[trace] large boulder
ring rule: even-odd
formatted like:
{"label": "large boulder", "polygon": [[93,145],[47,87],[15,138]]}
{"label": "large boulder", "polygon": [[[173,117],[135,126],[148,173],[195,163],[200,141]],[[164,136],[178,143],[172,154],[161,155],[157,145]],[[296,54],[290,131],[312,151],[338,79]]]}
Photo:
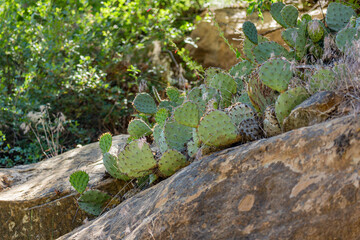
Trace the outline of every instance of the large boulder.
{"label": "large boulder", "polygon": [[61,239],[231,239],[358,239],[360,235],[360,193],[359,189],[360,151],[360,117],[353,115],[340,118],[316,125],[291,131],[281,135],[220,151],[191,164],[171,177],[125,201],[115,208],[98,218],[59,238]]}
{"label": "large boulder", "polygon": [[[126,183],[106,176],[100,149],[97,142],[80,148],[74,149],[65,153],[47,160],[34,164],[19,166],[9,169],[0,169],[0,227],[1,239],[54,239],[69,232],[78,226],[82,225],[84,220],[90,217],[79,209],[76,200],[77,193],[72,188],[69,182],[69,176],[77,170],[84,170],[89,174],[90,178],[89,185],[93,188],[99,189],[115,195],[118,191],[124,187]],[[124,145],[128,136],[123,135],[114,137],[114,145]]]}

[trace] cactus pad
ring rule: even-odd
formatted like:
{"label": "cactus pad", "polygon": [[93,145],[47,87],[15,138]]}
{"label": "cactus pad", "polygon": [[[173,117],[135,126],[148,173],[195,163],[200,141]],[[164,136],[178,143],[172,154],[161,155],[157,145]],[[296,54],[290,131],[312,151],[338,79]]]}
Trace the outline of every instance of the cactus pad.
{"label": "cactus pad", "polygon": [[167,177],[172,175],[178,170],[184,167],[188,164],[187,160],[185,156],[179,152],[175,150],[167,150],[161,157],[158,162],[158,168],[162,176]]}
{"label": "cactus pad", "polygon": [[214,98],[218,101],[220,101],[220,95],[217,89],[207,87],[204,85],[199,86],[201,87],[197,87],[193,88],[189,93],[188,92],[187,99],[195,103],[198,107],[201,116],[202,115],[203,115],[206,109],[207,102]]}
{"label": "cactus pad", "polygon": [[157,111],[157,107],[154,99],[147,93],[139,93],[141,94],[137,94],[133,102],[133,105],[136,110],[141,113],[150,114],[155,114]]}
{"label": "cactus pad", "polygon": [[168,109],[164,108],[160,108],[157,112],[155,116],[155,119],[157,123],[161,126],[164,126],[166,120],[169,116],[169,112]]}
{"label": "cactus pad", "polygon": [[164,131],[163,127],[158,124],[157,123],[154,127],[153,134],[154,140],[156,144],[159,148],[160,152],[163,153],[167,150],[168,150],[168,147],[166,143]]}
{"label": "cactus pad", "polygon": [[181,94],[179,90],[175,87],[174,87],[171,86],[166,88],[166,93],[168,97],[170,100],[170,101],[174,102],[178,102],[180,99]]}
{"label": "cactus pad", "polygon": [[166,142],[169,148],[181,151],[185,150],[186,146],[186,143],[191,139],[192,135],[192,128],[181,124],[175,121],[166,121],[164,130]]}
{"label": "cactus pad", "polygon": [[210,67],[206,69],[205,73],[205,77],[204,82],[208,85],[210,81],[215,75],[219,73],[223,73],[224,71],[220,68],[212,67]]}
{"label": "cactus pad", "polygon": [[326,20],[327,26],[331,29],[335,31],[339,31],[345,27],[350,20],[351,17],[356,15],[355,11],[349,6],[346,6],[340,3],[335,2],[331,2],[328,7],[326,16]]}
{"label": "cactus pad", "polygon": [[320,69],[311,76],[310,83],[310,91],[314,93],[323,90],[330,90],[333,85],[334,87],[335,81],[335,75],[333,71],[328,69]]}
{"label": "cactus pad", "polygon": [[99,141],[99,145],[102,152],[102,154],[106,153],[107,151],[108,153],[112,145],[112,137],[110,133],[105,133],[101,135]]}
{"label": "cactus pad", "polygon": [[86,172],[82,171],[77,171],[73,173],[72,173],[70,177],[69,181],[74,188],[75,188],[75,190],[81,194],[85,191],[86,188],[89,181],[89,176]]}
{"label": "cactus pad", "polygon": [[293,74],[290,68],[291,64],[287,61],[283,59],[270,59],[267,61],[260,67],[259,72],[259,77],[263,84],[264,84],[272,89],[277,91],[280,92],[284,92],[287,88],[290,81],[293,75]]}
{"label": "cactus pad", "polygon": [[91,214],[97,216],[102,212],[102,208],[107,201],[111,198],[109,195],[98,190],[91,190],[86,192],[78,199],[78,201],[79,207],[86,212]]}
{"label": "cactus pad", "polygon": [[126,175],[122,173],[120,169],[118,164],[119,164],[117,156],[115,156],[110,153],[106,153],[104,154],[103,155],[103,163],[105,167],[105,168],[110,175],[115,178],[126,181],[131,180]]}
{"label": "cactus pad", "polygon": [[201,141],[205,144],[209,146],[215,146],[215,147],[231,145],[239,140],[238,132],[235,126],[232,122],[230,117],[226,113],[216,110],[211,112],[207,115],[201,119],[198,129],[198,135]]}
{"label": "cactus pad", "polygon": [[298,35],[298,29],[296,28],[289,28],[285,30],[281,33],[282,38],[290,47],[295,48],[296,39]]}
{"label": "cactus pad", "polygon": [[323,38],[325,32],[323,27],[319,20],[311,20],[307,25],[307,31],[311,40],[315,43],[319,41]]}
{"label": "cactus pad", "polygon": [[353,45],[353,41],[359,39],[360,35],[360,30],[356,30],[355,28],[348,28],[340,30],[336,36],[336,40],[335,41],[338,48],[343,52],[344,52],[347,50],[351,49],[352,45]]}
{"label": "cactus pad", "polygon": [[174,114],[174,120],[181,124],[190,127],[197,127],[199,123],[200,115],[199,117],[199,112],[198,108],[196,104],[190,101],[187,101],[177,108],[175,109]]}
{"label": "cactus pad", "polygon": [[150,128],[143,120],[139,119],[135,119],[131,121],[128,126],[128,132],[130,135],[131,136],[135,138],[140,138],[146,136],[151,135],[152,131]]}
{"label": "cactus pad", "polygon": [[129,178],[136,178],[145,176],[151,173],[152,169],[156,167],[156,162],[151,151],[150,147],[148,143],[141,139],[142,140],[136,140],[127,145],[123,151],[119,155],[119,167],[122,173],[126,174]]}
{"label": "cactus pad", "polygon": [[257,44],[258,44],[258,34],[255,26],[252,22],[248,21],[245,21],[243,24],[243,31],[245,35],[252,43]]}
{"label": "cactus pad", "polygon": [[[243,51],[247,59],[251,62],[255,62],[255,58],[252,52],[252,48],[255,46],[257,46],[248,39],[246,37],[243,44]],[[267,38],[260,35],[258,35],[258,43],[259,43],[270,41]]]}
{"label": "cactus pad", "polygon": [[222,106],[227,106],[231,104],[231,101],[232,95],[236,93],[236,84],[235,80],[231,77],[231,75],[223,73],[217,73],[210,81],[209,86],[219,90],[221,94],[222,99],[221,104],[222,102]]}
{"label": "cactus pad", "polygon": [[279,23],[282,27],[286,28],[289,27],[283,18],[281,12],[282,10],[285,6],[285,4],[281,2],[275,2],[277,3],[273,3],[271,6],[270,12],[274,20]]}
{"label": "cactus pad", "polygon": [[260,64],[268,60],[269,58],[274,57],[284,57],[290,59],[291,57],[288,51],[282,46],[275,42],[271,41],[267,42],[260,43],[253,48],[252,52],[255,57],[256,62]]}
{"label": "cactus pad", "polygon": [[297,25],[297,21],[299,13],[296,7],[295,7],[291,5],[287,5],[282,8],[280,12],[283,19],[287,26],[288,27],[294,27]]}
{"label": "cactus pad", "polygon": [[274,106],[268,106],[265,110],[264,114],[263,127],[265,133],[267,137],[271,137],[277,135],[281,133],[281,129],[280,126],[276,117],[275,110]]}
{"label": "cactus pad", "polygon": [[197,152],[198,152],[200,145],[200,138],[199,140],[198,135],[196,130],[194,127],[192,134],[192,140],[187,143],[187,152],[190,157],[194,157]]}
{"label": "cactus pad", "polygon": [[238,130],[242,138],[243,143],[244,142],[247,142],[257,140],[262,138],[263,136],[263,132],[260,127],[258,121],[254,118],[250,118],[243,120],[239,125]]}
{"label": "cactus pad", "polygon": [[247,60],[243,60],[235,65],[229,70],[229,74],[233,77],[237,85],[237,91],[241,91],[243,88],[243,79],[250,74],[253,69],[253,65]]}
{"label": "cactus pad", "polygon": [[171,113],[176,106],[177,106],[179,105],[174,102],[166,100],[164,100],[160,102],[158,107],[159,109],[164,108],[166,109]]}
{"label": "cactus pad", "polygon": [[303,87],[295,87],[297,88],[290,89],[279,96],[276,102],[275,107],[276,116],[280,125],[281,127],[284,119],[290,114],[291,110],[304,101],[309,97],[309,95]]}
{"label": "cactus pad", "polygon": [[229,117],[230,116],[232,122],[237,128],[243,120],[251,118],[254,118],[255,114],[251,107],[243,103],[239,102],[225,109],[225,111]]}

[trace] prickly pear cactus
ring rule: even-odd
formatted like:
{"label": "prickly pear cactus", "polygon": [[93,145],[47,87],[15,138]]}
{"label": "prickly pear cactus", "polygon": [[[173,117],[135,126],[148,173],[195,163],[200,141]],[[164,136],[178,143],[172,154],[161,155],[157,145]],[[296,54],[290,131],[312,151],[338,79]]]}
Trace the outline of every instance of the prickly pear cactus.
{"label": "prickly pear cactus", "polygon": [[279,96],[275,104],[275,110],[277,119],[281,126],[282,126],[283,122],[284,119],[290,114],[291,110],[304,101],[309,97],[309,95],[306,90],[302,87],[295,87],[297,88],[290,89]]}
{"label": "prickly pear cactus", "polygon": [[82,195],[80,197],[78,200],[79,207],[86,212],[96,216],[100,215],[100,214],[105,203],[109,200],[110,200],[110,196],[109,195],[98,190],[91,190],[86,192]]}
{"label": "prickly pear cactus", "polygon": [[163,108],[167,109],[170,113],[174,111],[172,110],[179,105],[178,104],[174,102],[166,100],[162,100],[159,104],[158,107],[159,109]]}
{"label": "prickly pear cactus", "polygon": [[160,108],[157,112],[155,116],[155,120],[160,126],[164,126],[164,125],[166,121],[169,116],[169,110],[165,108]]}
{"label": "prickly pear cactus", "polygon": [[210,81],[209,86],[216,89],[220,91],[222,100],[221,101],[221,105],[225,107],[229,106],[231,104],[231,100],[232,96],[236,93],[237,89],[236,88],[236,84],[235,80],[231,77],[231,75],[223,73],[217,73]]}
{"label": "prickly pear cactus", "polygon": [[198,126],[200,117],[198,108],[196,104],[190,101],[187,101],[177,108],[175,109],[174,114],[174,120],[181,124],[190,127],[196,127]]}
{"label": "prickly pear cactus", "polygon": [[298,29],[296,28],[289,28],[287,29],[283,30],[281,34],[282,38],[286,43],[288,45],[293,48],[295,48],[296,40],[298,36]]}
{"label": "prickly pear cactus", "polygon": [[186,143],[191,139],[192,135],[192,128],[181,124],[175,121],[166,121],[164,130],[166,142],[169,148],[181,151],[185,150],[186,146]]}
{"label": "prickly pear cactus", "polygon": [[167,150],[161,157],[158,162],[158,168],[161,176],[167,177],[173,175],[175,172],[184,167],[188,164],[188,162],[185,156],[179,152],[175,150]]}
{"label": "prickly pear cactus", "polygon": [[346,6],[340,3],[335,2],[331,2],[333,3],[330,3],[327,10],[326,19],[327,26],[331,29],[335,31],[339,31],[344,28],[345,28],[351,17],[356,15],[355,11],[349,6]]}
{"label": "prickly pear cactus", "polygon": [[317,71],[311,76],[310,83],[310,91],[313,93],[324,90],[328,90],[332,88],[330,87],[335,85],[333,84],[336,84],[335,80],[335,75],[333,71],[329,69],[321,69]]}
{"label": "prickly pear cactus", "polygon": [[335,39],[336,44],[340,51],[344,52],[347,50],[351,49],[354,40],[356,40],[360,38],[360,30],[358,30],[354,28],[345,28],[338,32],[338,33],[336,36],[336,41]]}
{"label": "prickly pear cactus", "polygon": [[274,106],[268,106],[265,110],[264,115],[263,126],[265,134],[268,137],[276,136],[282,132],[280,126],[276,117],[275,110]]}
{"label": "prickly pear cactus", "polygon": [[200,140],[197,133],[196,129],[194,127],[192,134],[192,140],[187,143],[187,152],[189,156],[190,157],[194,157],[198,151],[200,146]]}
{"label": "prickly pear cactus", "polygon": [[297,25],[297,21],[299,13],[296,7],[295,7],[291,5],[286,5],[288,6],[284,6],[281,10],[280,13],[283,19],[287,26],[288,27],[294,27]]}
{"label": "prickly pear cactus", "polygon": [[[248,39],[246,38],[244,41],[243,45],[243,49],[245,56],[249,61],[254,63],[255,61],[255,57],[252,52],[253,47],[257,45],[253,43]],[[260,35],[258,35],[258,43],[266,42],[269,41],[268,39]]]}
{"label": "prickly pear cactus", "polygon": [[208,87],[204,85],[199,86],[201,87],[196,87],[191,90],[187,95],[187,99],[195,103],[197,106],[199,110],[200,115],[202,115],[205,113],[207,104],[211,99],[216,99],[217,102],[220,102],[220,95],[219,91],[213,88]]}
{"label": "prickly pear cactus", "polygon": [[288,59],[292,58],[288,51],[282,46],[275,42],[271,41],[267,42],[264,42],[260,43],[254,47],[253,46],[252,52],[255,57],[256,62],[260,64],[261,64],[266,61],[272,57],[284,57]]}
{"label": "prickly pear cactus", "polygon": [[243,120],[256,117],[255,116],[255,113],[251,107],[246,104],[239,102],[238,102],[229,107],[224,110],[226,114],[230,117],[233,124],[237,127],[239,127],[239,126]]}
{"label": "prickly pear cactus", "polygon": [[99,141],[99,145],[102,152],[102,154],[106,153],[107,151],[108,153],[112,145],[112,137],[110,133],[105,133],[101,135]]}
{"label": "prickly pear cactus", "polygon": [[152,152],[148,143],[141,139],[142,140],[135,140],[126,146],[124,150],[120,152],[119,157],[118,165],[121,172],[125,174],[131,178],[136,178],[143,177],[150,174],[157,164],[153,156]]}
{"label": "prickly pear cactus", "polygon": [[130,135],[131,136],[135,138],[140,138],[146,136],[148,136],[152,134],[152,130],[151,129],[143,120],[139,119],[135,119],[131,121],[128,126],[128,132]]}
{"label": "prickly pear cactus", "polygon": [[247,142],[257,140],[262,138],[263,136],[263,132],[258,122],[255,118],[246,118],[248,119],[244,119],[239,125],[238,130],[242,138],[242,142]]}
{"label": "prickly pear cactus", "polygon": [[154,126],[153,133],[154,140],[156,144],[159,148],[160,152],[163,153],[167,150],[168,150],[168,145],[166,143],[164,130],[163,126],[157,124]]}
{"label": "prickly pear cactus", "polygon": [[255,26],[252,22],[248,21],[245,21],[243,24],[243,31],[245,35],[252,43],[257,44],[258,44],[258,34]]}
{"label": "prickly pear cactus", "polygon": [[216,110],[211,112],[207,115],[202,118],[199,125],[198,130],[198,135],[201,141],[208,146],[212,146],[217,147],[230,145],[240,140],[240,137],[237,130],[235,126],[232,122],[230,117],[226,113]]}
{"label": "prickly pear cactus", "polygon": [[119,166],[119,162],[118,157],[108,152],[104,154],[103,155],[103,163],[108,173],[113,177],[121,180],[126,181],[130,180],[130,178],[125,175],[125,174],[121,172],[121,170]]}
{"label": "prickly pear cactus", "polygon": [[210,81],[216,74],[220,73],[224,73],[224,70],[220,68],[212,67],[208,67],[210,68],[207,68],[205,72],[205,76],[204,83],[207,85],[209,85]]}
{"label": "prickly pear cactus", "polygon": [[325,32],[323,27],[319,20],[312,20],[308,22],[307,27],[307,31],[311,40],[315,43],[319,41],[323,38]]}
{"label": "prickly pear cactus", "polygon": [[243,80],[250,74],[254,67],[253,66],[248,60],[243,60],[235,65],[230,69],[229,73],[234,79],[237,85],[237,88],[238,92],[243,89],[244,85]]}
{"label": "prickly pear cactus", "polygon": [[73,173],[72,173],[70,177],[69,181],[74,188],[75,188],[75,190],[81,194],[85,191],[86,188],[89,181],[89,176],[86,172],[82,171],[77,171]]}
{"label": "prickly pear cactus", "polygon": [[155,114],[157,111],[157,107],[155,101],[149,94],[145,93],[139,93],[141,94],[137,94],[133,102],[133,105],[136,110],[141,113],[150,114]]}
{"label": "prickly pear cactus", "polygon": [[291,65],[287,60],[281,59],[270,59],[267,61],[262,65],[261,66],[259,70],[259,77],[263,84],[264,84],[274,90],[275,90],[279,92],[284,92],[288,87],[288,85],[293,75],[291,68],[290,70]]}
{"label": "prickly pear cactus", "polygon": [[282,10],[285,6],[285,4],[281,2],[275,2],[277,3],[273,3],[271,6],[270,12],[274,20],[279,23],[282,27],[287,28],[289,27],[282,16],[281,12]]}

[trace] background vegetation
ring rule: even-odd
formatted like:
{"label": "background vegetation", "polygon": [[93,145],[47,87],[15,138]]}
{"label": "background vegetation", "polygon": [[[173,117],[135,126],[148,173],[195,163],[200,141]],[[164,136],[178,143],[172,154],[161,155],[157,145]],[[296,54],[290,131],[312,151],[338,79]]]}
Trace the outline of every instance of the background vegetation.
{"label": "background vegetation", "polygon": [[[10,167],[16,164],[32,163],[75,147],[79,144],[86,144],[96,140],[101,133],[109,131],[115,134],[126,132],[126,127],[129,117],[132,112],[131,102],[139,87],[150,87],[154,85],[161,88],[166,86],[168,78],[164,73],[165,69],[161,65],[154,63],[149,55],[153,51],[154,41],[157,40],[162,51],[178,51],[183,54],[184,37],[192,30],[195,17],[205,3],[201,0],[135,0],[131,1],[121,0],[5,0],[0,5],[0,166]],[[192,79],[194,72],[188,69],[186,78]]]}

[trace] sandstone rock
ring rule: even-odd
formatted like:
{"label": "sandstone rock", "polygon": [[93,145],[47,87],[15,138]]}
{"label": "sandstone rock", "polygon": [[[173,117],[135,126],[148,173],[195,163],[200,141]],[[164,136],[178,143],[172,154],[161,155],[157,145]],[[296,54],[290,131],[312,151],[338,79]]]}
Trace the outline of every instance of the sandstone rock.
{"label": "sandstone rock", "polygon": [[[116,194],[119,190],[123,188],[125,183],[105,176],[105,169],[102,163],[101,152],[97,143],[93,143],[80,148],[74,149],[58,156],[35,164],[19,166],[9,169],[0,169],[0,227],[1,239],[53,239],[65,234],[83,223],[87,216],[83,211],[79,211],[76,201],[76,193],[69,183],[69,177],[75,170],[84,170],[89,174],[90,178],[89,185],[93,188],[101,189],[111,194]],[[125,145],[127,136],[123,135],[114,137],[114,145]]]}
{"label": "sandstone rock", "polygon": [[191,164],[171,177],[129,199],[100,217],[59,238],[61,239],[212,239],[358,239],[360,235],[360,175],[360,123],[359,116],[352,115],[308,127],[295,130],[277,136],[224,150],[211,155]]}

